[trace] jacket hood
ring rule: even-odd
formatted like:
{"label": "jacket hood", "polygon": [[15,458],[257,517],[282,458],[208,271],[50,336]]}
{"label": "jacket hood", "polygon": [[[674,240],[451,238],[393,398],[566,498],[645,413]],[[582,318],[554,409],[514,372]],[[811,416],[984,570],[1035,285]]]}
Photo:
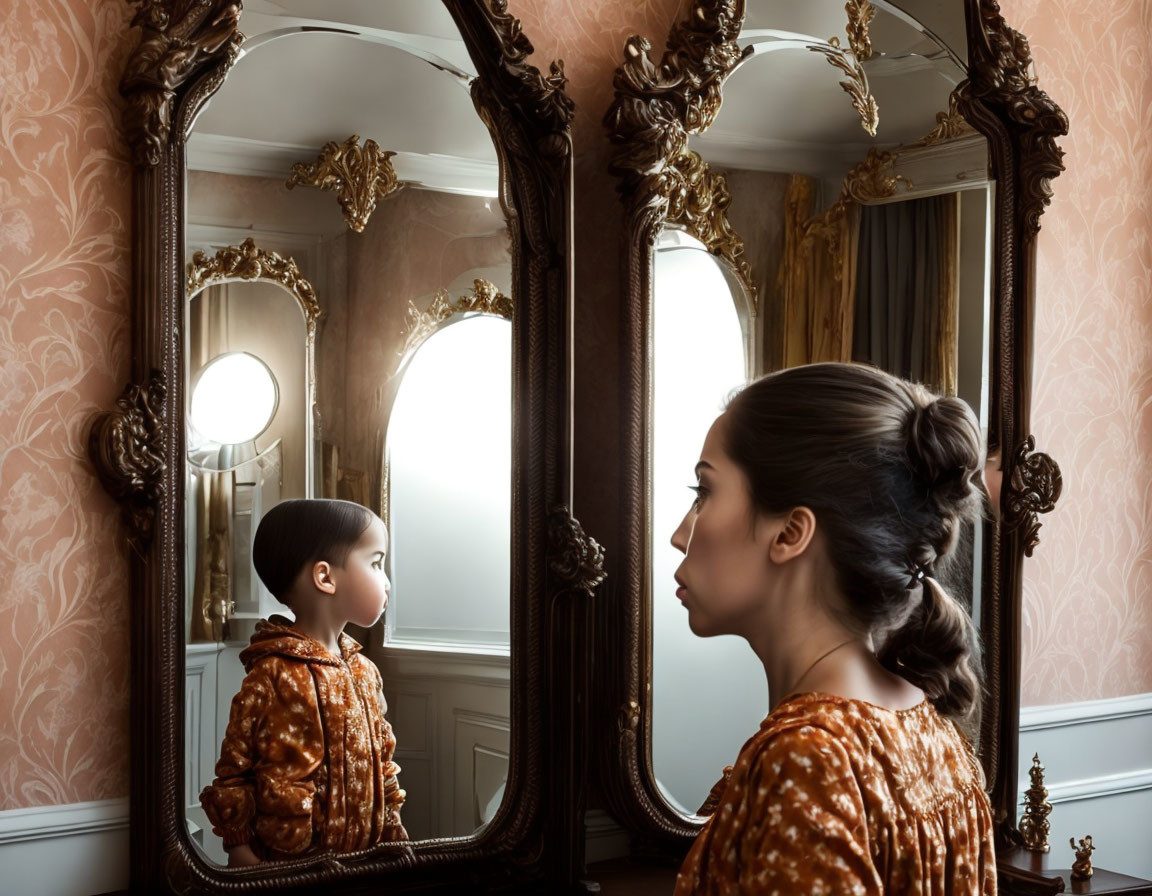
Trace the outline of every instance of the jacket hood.
{"label": "jacket hood", "polygon": [[361,645],[345,633],[341,633],[339,640],[342,657],[336,657],[318,641],[292,628],[290,620],[283,616],[273,615],[267,620],[260,620],[257,624],[249,646],[242,651],[239,657],[246,671],[250,672],[257,662],[270,655],[319,665],[338,666],[362,650]]}

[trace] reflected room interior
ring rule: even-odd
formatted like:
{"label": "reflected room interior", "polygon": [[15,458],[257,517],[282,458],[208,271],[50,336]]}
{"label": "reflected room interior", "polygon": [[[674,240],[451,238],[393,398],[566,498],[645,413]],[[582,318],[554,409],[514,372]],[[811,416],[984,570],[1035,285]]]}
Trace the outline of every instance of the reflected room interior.
{"label": "reflected room interior", "polygon": [[[689,200],[673,198],[652,259],[652,517],[652,770],[664,798],[677,810],[691,816],[768,710],[766,692],[738,684],[763,678],[757,657],[730,637],[695,638],[666,586],[681,558],[668,541],[688,502],[685,484],[705,434],[731,392],[748,379],[779,368],[822,361],[862,361],[968,401],[987,429],[991,205],[987,143],[957,112],[955,90],[967,76],[965,28],[961,4],[877,4],[866,22],[852,20],[852,5],[750,0],[737,42],[742,58],[723,83],[723,103],[712,125],[690,137],[676,165],[692,192]],[[981,532],[970,531],[947,581],[954,594],[973,595],[978,618]],[[682,731],[697,726],[713,733],[705,742],[684,740]],[[718,691],[730,695],[724,702],[707,699]]]}
{"label": "reflected room interior", "polygon": [[475,71],[453,20],[439,3],[414,8],[344,4],[345,21],[333,22],[324,3],[245,4],[242,53],[222,86],[198,115],[187,144],[187,390],[185,783],[188,829],[207,857],[222,865],[227,858],[199,804],[199,793],[211,780],[231,701],[245,673],[238,658],[258,619],[289,614],[251,571],[251,541],[263,512],[285,499],[323,496],[355,501],[378,513],[389,525],[392,597],[385,615],[373,629],[350,631],[381,670],[406,798],[402,818],[412,840],[469,836],[493,818],[501,800],[509,764],[509,651],[512,273],[509,225],[498,198],[498,165],[492,139],[468,95]]}

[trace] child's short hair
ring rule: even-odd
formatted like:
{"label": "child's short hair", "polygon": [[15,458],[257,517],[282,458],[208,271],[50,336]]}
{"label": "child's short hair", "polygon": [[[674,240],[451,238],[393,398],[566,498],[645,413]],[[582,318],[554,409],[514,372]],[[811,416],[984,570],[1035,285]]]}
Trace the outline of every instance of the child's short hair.
{"label": "child's short hair", "polygon": [[349,501],[326,499],[295,499],[282,502],[269,510],[260,521],[254,538],[252,554],[253,564],[262,582],[277,599],[283,601],[302,569],[322,560],[337,566],[343,566],[349,552],[373,521],[375,515],[363,506]]}

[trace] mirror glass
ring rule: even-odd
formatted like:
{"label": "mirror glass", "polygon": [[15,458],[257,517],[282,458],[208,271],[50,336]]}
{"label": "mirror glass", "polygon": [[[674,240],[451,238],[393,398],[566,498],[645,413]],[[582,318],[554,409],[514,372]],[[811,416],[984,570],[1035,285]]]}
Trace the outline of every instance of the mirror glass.
{"label": "mirror glass", "polygon": [[450,14],[441,4],[352,0],[248,0],[239,23],[246,40],[236,64],[196,118],[187,145],[185,256],[189,260],[185,353],[187,359],[186,522],[186,812],[191,837],[212,861],[225,863],[226,853],[199,803],[200,790],[212,783],[232,700],[245,674],[240,657],[259,619],[292,614],[269,593],[251,568],[251,540],[262,515],[282,500],[309,497],[341,498],[363,504],[384,519],[392,535],[384,567],[392,583],[388,609],[373,629],[346,629],[380,670],[405,800],[401,819],[411,839],[469,836],[493,818],[502,798],[509,756],[509,593],[511,446],[511,320],[513,305],[509,223],[498,200],[499,170],[492,139],[469,97],[475,70]]}
{"label": "mirror glass", "polygon": [[[671,213],[653,261],[652,561],[653,643],[652,770],[670,805],[692,815],[769,710],[762,668],[746,644],[732,637],[701,639],[690,634],[672,577],[681,556],[668,542],[691,501],[692,471],[705,435],[731,390],[749,377],[786,366],[825,360],[863,360],[967,400],[987,425],[990,198],[986,141],[950,112],[953,90],[967,77],[964,7],[959,0],[858,3],[749,0],[738,43],[745,56],[724,84],[722,109],[705,133],[689,137],[687,171],[701,160],[727,183],[727,222],[743,244],[742,256],[723,243],[711,246],[712,273],[690,258],[705,251],[682,232],[693,224]],[[982,532],[970,534],[950,588],[958,597],[971,594],[978,614]],[[744,273],[723,255],[748,263]],[[708,737],[684,737],[685,731],[708,731]]]}

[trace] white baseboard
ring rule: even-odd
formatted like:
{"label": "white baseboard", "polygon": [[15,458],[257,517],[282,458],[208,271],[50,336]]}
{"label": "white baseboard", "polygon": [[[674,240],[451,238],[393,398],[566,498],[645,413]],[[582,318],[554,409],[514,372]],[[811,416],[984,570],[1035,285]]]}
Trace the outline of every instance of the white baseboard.
{"label": "white baseboard", "polygon": [[126,889],[129,882],[128,857],[128,799],[116,799],[55,806],[37,807],[0,811],[0,887],[4,892],[26,896],[88,896]]}

